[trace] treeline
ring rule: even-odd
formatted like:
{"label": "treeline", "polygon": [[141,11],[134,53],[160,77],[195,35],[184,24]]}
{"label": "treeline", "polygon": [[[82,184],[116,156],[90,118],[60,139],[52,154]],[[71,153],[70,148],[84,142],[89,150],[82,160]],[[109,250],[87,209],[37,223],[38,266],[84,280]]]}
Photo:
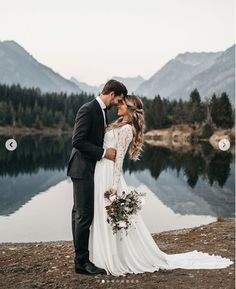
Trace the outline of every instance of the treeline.
{"label": "treeline", "polygon": [[23,88],[19,85],[14,85],[10,86],[3,84],[5,85],[0,85],[0,126],[5,126],[7,125],[21,127],[33,127],[37,128],[50,127],[61,128],[65,130],[73,126],[78,108],[86,102],[92,100],[95,96],[84,93],[67,95],[66,93],[41,93],[40,88]]}
{"label": "treeline", "polygon": [[182,99],[169,101],[169,100],[165,98],[161,99],[160,95],[157,96],[151,101],[145,98],[143,100],[145,104],[146,108],[146,124],[148,129],[165,128],[172,126],[170,125],[185,124],[202,124],[217,128],[232,128],[234,125],[234,110],[227,94],[224,91],[220,96],[212,95],[211,99],[205,98],[203,102],[197,88],[191,92],[190,97],[188,101],[183,101]]}
{"label": "treeline", "polygon": [[[0,126],[33,127],[37,128],[50,127],[61,128],[65,130],[73,127],[76,114],[81,105],[93,99],[95,95],[83,93],[66,95],[65,93],[41,93],[40,88],[23,88],[19,85],[10,85],[0,84]],[[176,124],[205,124],[225,128],[232,128],[234,125],[234,111],[226,93],[222,93],[220,96],[212,95],[211,99],[202,100],[197,89],[191,92],[189,101],[177,100],[171,100],[157,96],[152,100],[142,96],[144,105],[146,124],[146,129],[166,128]],[[116,118],[116,110],[110,110],[108,116],[110,121]]]}

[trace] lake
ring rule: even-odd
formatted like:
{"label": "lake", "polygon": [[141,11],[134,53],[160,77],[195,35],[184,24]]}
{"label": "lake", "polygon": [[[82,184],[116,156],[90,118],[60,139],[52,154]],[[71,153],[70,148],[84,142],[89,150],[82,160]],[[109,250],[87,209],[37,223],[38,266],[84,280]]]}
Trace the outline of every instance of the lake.
{"label": "lake", "polygon": [[[147,193],[144,206],[141,213],[150,232],[155,233],[163,231],[197,226],[213,222],[219,217],[235,217],[235,164],[234,155],[230,152],[224,152],[215,150],[206,142],[187,152],[173,151],[166,148],[156,147],[146,144],[140,161],[135,162],[125,158],[123,167],[124,177],[128,185],[138,187]],[[56,136],[20,136],[16,138],[18,145],[16,151],[10,152],[5,149],[6,136],[0,136],[0,242],[20,242],[66,240],[72,240],[71,225],[71,212],[73,199],[72,182],[66,175],[66,168],[71,149],[71,139],[68,135]]]}

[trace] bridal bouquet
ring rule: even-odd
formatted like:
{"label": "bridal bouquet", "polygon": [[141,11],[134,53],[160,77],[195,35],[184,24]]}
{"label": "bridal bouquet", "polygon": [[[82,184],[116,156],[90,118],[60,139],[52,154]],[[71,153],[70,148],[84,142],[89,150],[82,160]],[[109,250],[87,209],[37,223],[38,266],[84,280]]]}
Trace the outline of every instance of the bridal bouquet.
{"label": "bridal bouquet", "polygon": [[115,198],[114,199],[112,195],[111,197],[112,191],[111,189],[104,193],[104,197],[111,201],[111,203],[105,207],[107,212],[108,217],[107,218],[107,222],[112,226],[113,234],[117,233],[119,230],[123,229],[126,231],[126,235],[128,234],[127,231],[129,227],[131,224],[131,219],[132,215],[136,214],[141,209],[144,202],[143,196],[147,194],[142,192],[138,192],[134,189],[128,193],[124,193],[126,192],[124,190],[121,195]]}

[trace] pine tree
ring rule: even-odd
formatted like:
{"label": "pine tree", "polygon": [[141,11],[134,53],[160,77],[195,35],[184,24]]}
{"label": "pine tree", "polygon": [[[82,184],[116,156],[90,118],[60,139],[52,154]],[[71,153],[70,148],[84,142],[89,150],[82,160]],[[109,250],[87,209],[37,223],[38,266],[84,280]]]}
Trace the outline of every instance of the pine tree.
{"label": "pine tree", "polygon": [[221,95],[220,99],[221,113],[219,117],[221,122],[221,127],[224,128],[232,128],[233,126],[234,121],[233,118],[233,113],[232,106],[229,99],[228,95],[224,92]]}
{"label": "pine tree", "polygon": [[224,91],[219,98],[215,96],[217,95],[213,94],[210,105],[211,111],[211,116],[213,121],[216,125],[217,127],[228,128],[232,128],[234,124],[234,116],[232,106],[229,100],[228,96]]}
{"label": "pine tree", "polygon": [[75,116],[72,109],[70,108],[68,112],[67,118],[67,122],[71,128],[72,127],[73,127],[75,119]]}
{"label": "pine tree", "polygon": [[206,117],[206,113],[204,112],[204,108],[201,102],[201,98],[199,93],[197,89],[195,89],[191,92],[190,96],[189,109],[189,121],[193,123],[201,123]]}
{"label": "pine tree", "polygon": [[162,128],[165,121],[165,112],[163,103],[161,99],[160,95],[159,95],[154,98],[153,103],[151,107],[150,112],[152,115],[153,124],[154,128]]}

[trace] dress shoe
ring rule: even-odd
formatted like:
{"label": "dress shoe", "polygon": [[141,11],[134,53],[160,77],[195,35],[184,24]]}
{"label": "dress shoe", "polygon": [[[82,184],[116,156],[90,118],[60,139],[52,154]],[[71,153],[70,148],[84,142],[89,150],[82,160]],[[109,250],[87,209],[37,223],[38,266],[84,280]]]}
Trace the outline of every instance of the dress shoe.
{"label": "dress shoe", "polygon": [[75,272],[77,273],[89,275],[102,274],[106,274],[106,271],[103,269],[96,266],[91,262],[90,261],[86,261],[83,265],[77,262],[75,264]]}

